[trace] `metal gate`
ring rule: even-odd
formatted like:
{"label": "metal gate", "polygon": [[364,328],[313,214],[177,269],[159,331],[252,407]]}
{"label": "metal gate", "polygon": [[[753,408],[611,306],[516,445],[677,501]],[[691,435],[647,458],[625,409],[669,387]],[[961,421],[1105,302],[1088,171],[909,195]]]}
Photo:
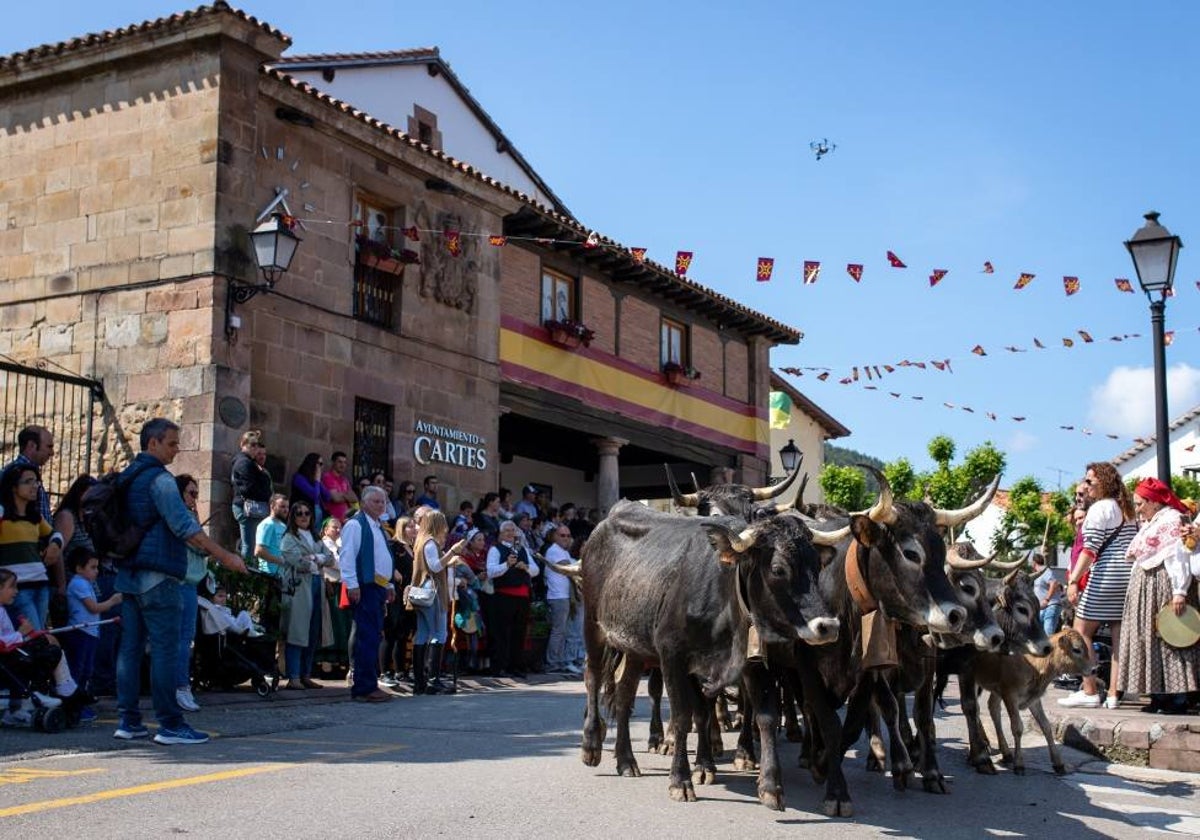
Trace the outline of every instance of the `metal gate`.
{"label": "metal gate", "polygon": [[78,475],[92,472],[93,430],[103,406],[104,386],[98,381],[0,359],[0,463],[7,464],[18,455],[17,438],[20,431],[30,425],[43,426],[54,435],[55,454],[43,468],[42,482],[54,501],[63,496]]}

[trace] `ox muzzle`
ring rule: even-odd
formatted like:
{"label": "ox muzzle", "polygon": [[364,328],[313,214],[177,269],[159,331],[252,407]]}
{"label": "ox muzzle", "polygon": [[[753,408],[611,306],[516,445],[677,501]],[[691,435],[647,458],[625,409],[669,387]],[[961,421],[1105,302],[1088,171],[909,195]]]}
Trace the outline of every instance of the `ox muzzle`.
{"label": "ox muzzle", "polygon": [[803,626],[796,627],[797,637],[804,643],[815,646],[833,643],[838,639],[840,628],[840,621],[836,618],[813,618]]}

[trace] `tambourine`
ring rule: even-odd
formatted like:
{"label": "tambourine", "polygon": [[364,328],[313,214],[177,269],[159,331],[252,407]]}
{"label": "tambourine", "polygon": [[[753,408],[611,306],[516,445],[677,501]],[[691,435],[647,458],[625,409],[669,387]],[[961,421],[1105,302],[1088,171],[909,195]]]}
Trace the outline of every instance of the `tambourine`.
{"label": "tambourine", "polygon": [[1161,639],[1167,644],[1176,648],[1188,648],[1200,641],[1200,611],[1189,604],[1185,605],[1183,613],[1177,616],[1169,603],[1156,613],[1155,622],[1156,629]]}

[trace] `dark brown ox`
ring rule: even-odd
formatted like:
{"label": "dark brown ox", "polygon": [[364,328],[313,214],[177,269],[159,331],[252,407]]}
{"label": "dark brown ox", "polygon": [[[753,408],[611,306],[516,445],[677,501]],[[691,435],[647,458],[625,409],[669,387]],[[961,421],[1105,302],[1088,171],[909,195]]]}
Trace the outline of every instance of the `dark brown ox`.
{"label": "dark brown ox", "polygon": [[[708,722],[709,699],[727,685],[738,683],[745,667],[751,626],[763,645],[833,642],[840,626],[817,590],[819,560],[813,543],[825,540],[793,515],[778,515],[749,525],[739,517],[699,518],[659,514],[639,504],[621,501],[590,537],[583,551],[587,705],[581,757],[590,767],[599,764],[604,733],[600,710],[601,686],[617,731],[614,750],[620,775],[640,776],[629,738],[629,715],[638,681],[646,663],[659,663],[671,705],[675,746],[669,784],[670,797],[678,801],[695,801],[694,783],[712,783],[715,773]],[[778,761],[774,753],[775,722],[764,716],[762,731],[764,758],[759,780],[759,800],[771,807],[782,808]],[[689,763],[686,738],[695,717],[698,725],[694,774]]]}
{"label": "dark brown ox", "polygon": [[[779,497],[789,489],[800,474],[800,461],[792,471],[780,484],[761,488],[755,488],[740,484],[729,484],[715,485],[687,494],[681,492],[675,482],[669,467],[666,468],[668,482],[676,507],[695,508],[699,516],[738,516],[749,521],[755,518],[756,502],[765,502]],[[799,489],[802,495],[807,476]],[[762,511],[766,513],[774,513],[774,508]]]}

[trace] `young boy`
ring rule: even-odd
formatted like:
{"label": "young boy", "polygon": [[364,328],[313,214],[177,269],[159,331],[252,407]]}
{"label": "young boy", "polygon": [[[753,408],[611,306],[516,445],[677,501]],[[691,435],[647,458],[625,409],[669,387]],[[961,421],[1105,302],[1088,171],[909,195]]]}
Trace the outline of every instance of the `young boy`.
{"label": "young boy", "polygon": [[256,627],[250,614],[243,610],[234,616],[231,609],[227,604],[228,596],[224,586],[218,585],[215,589],[211,603],[206,601],[202,606],[207,605],[202,615],[207,633],[232,632],[238,635],[247,635],[251,637],[257,637],[263,635],[262,631]]}
{"label": "young boy", "polygon": [[[35,632],[32,623],[22,615],[18,627],[14,627],[6,609],[15,601],[18,591],[16,574],[7,569],[0,568],[0,656],[18,656],[10,648],[27,643],[30,634]],[[70,702],[78,703],[86,697],[73,680],[68,665],[59,652],[53,674],[57,694]],[[9,704],[0,721],[3,726],[29,726],[32,720],[32,712],[11,692]],[[48,648],[57,651],[58,643],[53,636],[45,635],[40,637]],[[44,705],[57,705],[61,703],[61,699],[38,695]]]}
{"label": "young boy", "polygon": [[[99,561],[86,548],[76,547],[67,558],[68,569],[74,573],[67,587],[68,625],[93,624],[100,620],[101,614],[121,603],[122,595],[116,592],[107,600],[99,601],[96,583],[99,573]],[[87,688],[94,669],[95,655],[99,639],[99,627],[91,626],[71,630],[62,634],[62,644],[71,673],[80,686]],[[97,717],[91,706],[81,709],[81,722],[91,722]]]}

